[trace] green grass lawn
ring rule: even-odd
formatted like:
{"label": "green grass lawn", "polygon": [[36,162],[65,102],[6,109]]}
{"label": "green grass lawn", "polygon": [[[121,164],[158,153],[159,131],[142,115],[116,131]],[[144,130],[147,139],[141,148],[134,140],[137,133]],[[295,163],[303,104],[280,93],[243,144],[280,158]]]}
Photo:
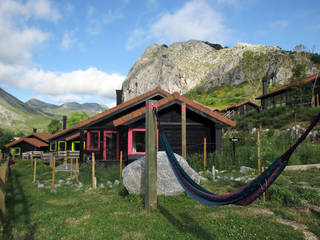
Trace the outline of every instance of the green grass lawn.
{"label": "green grass lawn", "polygon": [[[158,208],[150,214],[144,210],[143,200],[142,196],[128,195],[122,184],[104,188],[90,189],[90,168],[86,166],[81,166],[80,177],[83,187],[79,189],[73,184],[69,185],[64,183],[69,176],[69,172],[58,172],[56,178],[56,183],[63,181],[54,193],[50,191],[51,175],[49,167],[39,163],[37,171],[37,178],[44,187],[39,189],[36,184],[32,184],[33,172],[29,161],[19,161],[12,168],[7,181],[7,190],[5,222],[0,234],[3,239],[163,239],[304,239],[303,232],[277,222],[278,217],[296,221],[307,226],[310,231],[320,237],[320,230],[319,218],[306,210],[298,201],[302,197],[311,202],[319,204],[319,191],[305,192],[300,186],[301,182],[310,182],[315,189],[320,187],[319,174],[320,170],[313,170],[296,173],[286,172],[279,179],[270,189],[267,194],[268,202],[258,200],[249,206],[245,207],[235,206],[209,207],[196,202],[186,195],[165,197],[166,196],[158,196]],[[229,181],[222,181],[218,183],[208,181],[203,185],[212,191],[227,192],[238,188],[240,184]],[[117,177],[117,168],[103,171],[98,170],[98,186],[102,183],[106,184],[107,180],[114,181]],[[271,210],[276,214],[268,214]],[[288,191],[292,193],[287,196]]]}

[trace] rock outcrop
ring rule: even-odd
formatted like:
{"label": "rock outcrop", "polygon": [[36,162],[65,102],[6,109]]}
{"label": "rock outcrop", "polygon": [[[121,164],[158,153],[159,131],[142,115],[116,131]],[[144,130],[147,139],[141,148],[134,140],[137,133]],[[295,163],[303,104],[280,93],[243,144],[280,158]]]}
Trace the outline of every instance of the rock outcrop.
{"label": "rock outcrop", "polygon": [[319,71],[320,66],[313,63],[305,54],[284,51],[277,47],[270,46],[254,45],[243,43],[238,43],[232,48],[226,48],[217,50],[210,45],[204,42],[195,40],[174,43],[168,47],[165,45],[153,44],[148,47],[131,69],[126,79],[123,84],[123,100],[126,101],[134,97],[144,93],[158,86],[172,93],[176,91],[183,95],[195,87],[201,85],[207,88],[224,85],[237,85],[246,81],[258,81],[267,76],[271,80],[271,84],[276,83],[283,83],[289,78],[293,76],[295,66],[302,63],[306,66],[306,74],[309,75]]}
{"label": "rock outcrop", "polygon": [[[166,155],[165,151],[161,151],[157,153],[157,191],[158,195],[162,194],[167,195],[177,195],[183,193],[184,191],[177,180],[171,168]],[[145,157],[142,157],[125,167],[122,172],[123,182],[124,185],[130,194],[144,194],[145,185],[144,181]],[[189,176],[198,183],[200,182],[201,176],[190,167],[186,161],[179,155],[175,154],[176,157],[180,164]]]}

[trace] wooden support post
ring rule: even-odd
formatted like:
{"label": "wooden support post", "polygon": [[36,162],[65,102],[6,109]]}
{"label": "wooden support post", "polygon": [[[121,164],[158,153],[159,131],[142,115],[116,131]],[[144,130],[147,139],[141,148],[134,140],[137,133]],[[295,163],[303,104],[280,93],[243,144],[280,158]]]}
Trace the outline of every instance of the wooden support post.
{"label": "wooden support post", "polygon": [[76,184],[79,185],[79,181],[78,177],[79,173],[79,169],[78,158],[76,158]]}
{"label": "wooden support post", "polygon": [[317,106],[320,106],[320,95],[318,93],[317,98]]}
{"label": "wooden support post", "polygon": [[33,158],[33,156],[31,152],[29,156],[30,156],[31,167],[33,168],[34,163]]}
{"label": "wooden support post", "polygon": [[124,152],[120,151],[120,181],[122,178],[122,161],[123,153]]}
{"label": "wooden support post", "polygon": [[187,156],[186,145],[186,104],[182,104],[181,107],[181,122],[182,120],[181,129],[181,133],[182,149],[182,156],[186,161]]}
{"label": "wooden support post", "polygon": [[92,153],[92,188],[94,189],[96,188],[95,173],[95,155],[96,154]]}
{"label": "wooden support post", "polygon": [[204,138],[204,156],[203,154],[204,158],[204,169],[208,168],[207,167],[207,153],[206,142],[206,138]]}
{"label": "wooden support post", "polygon": [[260,130],[258,130],[257,133],[257,148],[258,164],[258,174],[262,173],[261,172],[261,149],[260,134]]}
{"label": "wooden support post", "polygon": [[146,147],[146,152],[145,157],[146,155],[145,179],[145,209],[149,212],[152,210],[157,208],[157,138],[157,129],[156,118],[153,112],[153,107],[156,107],[156,101],[149,100],[146,104],[146,115],[145,119],[146,131],[145,139]]}
{"label": "wooden support post", "polygon": [[55,189],[55,162],[56,158],[54,157],[53,156],[52,165],[52,177],[51,190],[54,191]]}
{"label": "wooden support post", "polygon": [[[263,194],[263,199],[265,203],[266,201],[266,190]],[[262,172],[264,172],[264,166],[262,166]]]}
{"label": "wooden support post", "polygon": [[70,179],[72,179],[73,169],[73,158],[70,158]]}
{"label": "wooden support post", "polygon": [[33,176],[33,182],[35,185],[36,177],[36,169],[37,165],[36,167],[37,163],[37,159],[35,158],[33,159],[34,163],[34,167],[33,171],[34,169]]}

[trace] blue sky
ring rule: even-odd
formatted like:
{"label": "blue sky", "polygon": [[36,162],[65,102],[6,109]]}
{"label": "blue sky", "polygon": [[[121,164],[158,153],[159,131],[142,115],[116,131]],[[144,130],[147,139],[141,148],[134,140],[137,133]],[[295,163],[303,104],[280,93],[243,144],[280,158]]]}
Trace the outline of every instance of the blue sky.
{"label": "blue sky", "polygon": [[153,43],[165,44],[169,45],[174,42],[194,39],[218,43],[224,46],[232,47],[238,42],[278,46],[285,50],[293,50],[296,45],[303,44],[311,51],[320,52],[320,0],[293,1],[283,0],[176,0],[120,0],[116,1],[100,0],[93,1],[77,0],[52,1],[46,0],[0,0],[0,87],[22,100],[26,101],[33,97],[52,103],[58,104],[69,101],[88,102],[96,102],[113,106],[115,101],[115,89],[120,89],[123,81],[133,65],[148,46]]}

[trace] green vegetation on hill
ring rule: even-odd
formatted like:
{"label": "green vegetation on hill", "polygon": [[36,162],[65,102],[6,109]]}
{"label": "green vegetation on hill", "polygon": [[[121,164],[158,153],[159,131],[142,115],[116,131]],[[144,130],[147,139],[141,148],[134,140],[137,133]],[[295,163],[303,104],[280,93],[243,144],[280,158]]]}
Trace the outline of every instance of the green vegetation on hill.
{"label": "green vegetation on hill", "polygon": [[199,86],[188,92],[185,96],[191,100],[195,100],[210,107],[222,109],[226,107],[245,100],[248,99],[254,100],[252,96],[249,95],[248,91],[249,87],[249,83],[241,83],[243,84],[232,86],[227,85],[216,87],[211,88],[206,90],[205,86]]}

